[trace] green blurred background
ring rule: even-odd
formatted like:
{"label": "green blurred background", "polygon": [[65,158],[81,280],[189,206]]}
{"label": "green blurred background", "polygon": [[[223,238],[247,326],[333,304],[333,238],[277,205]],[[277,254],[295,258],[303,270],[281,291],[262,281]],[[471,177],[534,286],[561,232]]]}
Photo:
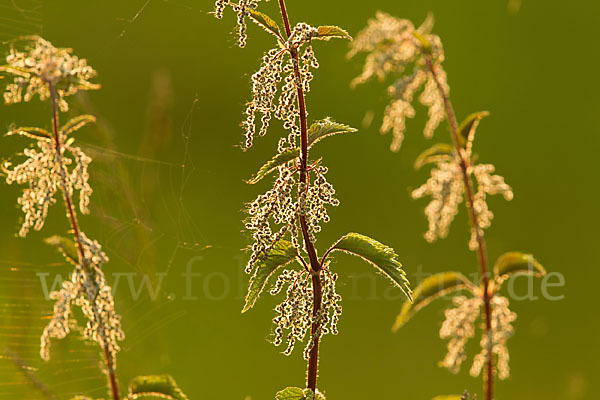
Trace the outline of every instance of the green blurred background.
{"label": "green blurred background", "polygon": [[[119,376],[123,386],[136,374],[171,373],[191,399],[270,399],[282,387],[303,384],[305,364],[298,350],[289,359],[267,341],[276,300],[266,295],[249,314],[240,315],[246,278],[242,271],[246,238],[241,231],[242,205],[267,189],[268,181],[252,187],[242,182],[273,154],[281,128],[277,125],[246,154],[237,147],[241,140],[239,122],[249,91],[249,76],[258,66],[261,53],[271,46],[270,38],[255,26],[250,27],[248,46],[242,50],[235,46],[234,17],[229,9],[223,21],[212,18],[212,1],[174,0],[34,1],[0,0],[0,41],[25,33],[39,33],[58,46],[71,47],[97,69],[103,90],[74,97],[70,114],[89,112],[98,116],[99,123],[78,133],[79,142],[95,158],[90,170],[94,192],[91,215],[81,218],[85,232],[101,242],[111,259],[106,271],[130,274],[136,286],[146,273],[155,284],[163,273],[162,289],[154,301],[146,289],[136,300],[123,277],[115,296],[127,336],[119,357]],[[564,300],[512,301],[517,334],[510,340],[512,378],[497,385],[498,399],[597,399],[600,353],[597,284],[600,274],[595,256],[598,236],[598,115],[600,86],[597,73],[600,6],[590,1],[478,0],[406,0],[348,1],[288,0],[291,19],[316,25],[336,23],[355,35],[378,9],[419,22],[431,11],[436,15],[436,29],[445,45],[451,95],[460,118],[480,109],[492,112],[479,128],[476,150],[484,162],[494,163],[516,193],[512,203],[493,197],[489,203],[496,216],[487,236],[491,261],[507,250],[533,252],[548,270],[564,274],[566,286],[550,290]],[[460,212],[447,239],[432,245],[424,241],[426,201],[411,201],[408,191],[426,180],[427,171],[413,172],[413,159],[429,143],[421,135],[426,110],[418,108],[418,117],[408,123],[407,137],[399,155],[389,152],[390,137],[377,132],[387,98],[384,85],[375,82],[351,91],[348,83],[362,68],[359,60],[346,61],[347,42],[335,41],[315,45],[320,64],[307,101],[311,119],[328,116],[360,128],[359,134],[325,141],[315,152],[323,156],[342,204],[331,212],[332,222],[325,226],[317,244],[322,248],[350,230],[364,233],[395,247],[414,285],[419,269],[427,274],[450,269],[470,272],[476,269],[474,254],[467,250],[466,213]],[[480,391],[481,380],[469,376],[466,367],[457,376],[437,367],[445,352],[445,343],[437,337],[447,299],[433,304],[395,335],[390,328],[403,300],[381,277],[372,278],[370,267],[345,256],[334,268],[341,272],[339,288],[344,298],[339,337],[326,336],[322,344],[320,384],[330,399],[431,399],[434,395]],[[39,274],[65,274],[70,269],[42,239],[67,230],[61,203],[53,206],[45,230],[24,240],[16,237],[20,215],[15,206],[20,187],[0,185],[0,399],[42,399],[26,376],[34,373],[62,400],[76,394],[106,397],[96,346],[82,342],[77,332],[54,344],[50,363],[39,360],[39,337],[53,305],[44,299]],[[35,102],[0,108],[0,127],[7,130],[12,124],[50,126],[48,105]],[[2,138],[0,157],[6,158],[27,144],[18,138]],[[182,275],[189,266],[195,274],[191,294]],[[276,16],[276,2],[261,5],[262,10]],[[437,139],[448,140],[445,127],[436,131]],[[519,294],[527,289],[525,278],[516,285]],[[537,280],[534,294],[541,296]]]}

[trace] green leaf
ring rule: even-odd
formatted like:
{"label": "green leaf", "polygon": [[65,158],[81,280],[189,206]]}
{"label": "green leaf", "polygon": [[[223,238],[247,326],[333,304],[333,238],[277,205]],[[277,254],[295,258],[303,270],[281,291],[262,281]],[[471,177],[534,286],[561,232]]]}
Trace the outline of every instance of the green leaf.
{"label": "green leaf", "polygon": [[342,251],[359,257],[373,265],[403,291],[410,301],[412,301],[412,292],[410,288],[410,284],[400,262],[397,255],[393,249],[367,236],[357,233],[349,233],[341,238],[327,251],[326,255],[333,251]]}
{"label": "green leaf", "polygon": [[251,278],[242,314],[252,308],[262,292],[270,277],[278,268],[286,265],[294,260],[298,252],[291,242],[284,240],[279,240],[267,255],[262,255],[255,264],[255,272]]}
{"label": "green leaf", "polygon": [[299,157],[300,153],[300,148],[294,149],[288,149],[283,152],[276,155],[269,161],[262,166],[259,170],[251,179],[246,181],[246,183],[251,184],[255,184],[269,174],[274,171],[280,166],[286,163]]}
{"label": "green leaf", "polygon": [[7,132],[6,136],[19,135],[27,137],[36,140],[52,140],[52,134],[46,130],[41,128],[33,127],[20,127],[18,128]]}
{"label": "green leaf", "polygon": [[55,247],[59,250],[68,261],[76,265],[80,264],[79,263],[79,255],[76,243],[71,239],[56,235],[45,239],[45,243]]}
{"label": "green leaf", "polygon": [[465,147],[472,142],[474,138],[475,132],[480,122],[484,117],[489,116],[489,112],[485,111],[470,114],[460,125],[459,130],[459,141],[461,146]]}
{"label": "green leaf", "polygon": [[67,135],[71,133],[80,129],[87,124],[96,122],[96,117],[92,115],[81,115],[71,119],[60,128],[60,131],[63,135]]}
{"label": "green leaf", "polygon": [[318,34],[315,39],[328,40],[335,38],[340,38],[345,39],[352,40],[352,38],[347,31],[337,26],[318,26]]}
{"label": "green leaf", "polygon": [[431,54],[432,46],[430,41],[422,34],[418,31],[413,31],[412,34],[419,42],[421,46],[423,53],[427,54]]}
{"label": "green leaf", "polygon": [[508,252],[498,258],[494,266],[494,273],[497,278],[503,281],[514,275],[532,275],[538,277],[544,276],[547,272],[542,265],[534,258],[532,254],[527,254],[519,252]]}
{"label": "green leaf", "polygon": [[3,72],[27,78],[32,74],[25,68],[20,68],[9,65],[0,65],[0,72]]}
{"label": "green leaf", "polygon": [[423,35],[430,34],[433,28],[435,20],[434,21],[434,16],[432,12],[428,12],[427,16],[423,23],[421,24],[417,30],[419,33]]}
{"label": "green leaf", "polygon": [[397,317],[394,325],[392,329],[395,331],[405,324],[414,314],[434,300],[451,292],[474,287],[471,283],[463,274],[456,272],[443,272],[428,277],[421,282],[414,291],[413,298],[413,303],[407,302],[404,303],[400,313]]}
{"label": "green leaf", "polygon": [[248,10],[250,19],[254,22],[260,26],[266,31],[270,33],[283,40],[281,35],[281,31],[277,23],[271,18],[267,15],[261,12],[250,9],[246,9]]}
{"label": "green leaf", "polygon": [[325,400],[325,396],[317,390],[316,396],[314,395],[311,389],[304,389],[296,387],[288,387],[276,393],[276,400]]}
{"label": "green leaf", "polygon": [[74,84],[79,88],[85,90],[97,90],[101,89],[101,85],[82,80],[72,76],[68,78],[70,82]]}
{"label": "green leaf", "polygon": [[134,378],[129,385],[129,389],[128,400],[155,399],[182,400],[189,400],[187,396],[180,390],[175,381],[170,375],[151,375],[149,376],[139,376]]}
{"label": "green leaf", "polygon": [[308,146],[310,147],[316,143],[324,138],[335,135],[349,133],[357,132],[358,130],[347,125],[339,123],[334,121],[329,118],[324,118],[326,119],[319,120],[312,123],[309,129],[308,134]]}
{"label": "green leaf", "polygon": [[421,153],[417,158],[414,164],[414,168],[418,170],[427,164],[432,163],[443,161],[447,161],[453,159],[455,154],[453,148],[450,144],[442,143],[437,143],[431,147]]}

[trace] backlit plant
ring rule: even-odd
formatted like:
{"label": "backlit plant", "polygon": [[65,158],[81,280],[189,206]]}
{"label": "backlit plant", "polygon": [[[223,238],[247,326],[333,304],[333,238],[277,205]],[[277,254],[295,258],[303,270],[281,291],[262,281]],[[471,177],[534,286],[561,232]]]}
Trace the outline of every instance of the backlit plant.
{"label": "backlit plant", "polygon": [[[42,101],[51,101],[51,131],[35,127],[21,127],[10,131],[7,135],[19,135],[31,140],[35,144],[1,165],[7,184],[27,185],[17,202],[25,215],[18,235],[26,237],[31,228],[38,231],[43,228],[50,207],[55,203],[58,191],[62,194],[73,240],[55,235],[46,241],[57,247],[74,268],[69,279],[63,282],[61,289],[50,293],[50,299],[55,300],[53,316],[42,333],[40,355],[45,360],[49,360],[51,339],[63,339],[69,334],[74,323],[73,307],[79,307],[87,321],[83,334],[86,339],[96,342],[102,349],[110,396],[113,400],[119,400],[121,395],[116,374],[116,356],[120,349],[119,344],[125,337],[121,324],[121,317],[116,313],[112,291],[105,277],[102,267],[108,260],[99,243],[89,238],[81,229],[77,209],[83,214],[88,214],[92,189],[89,183],[88,167],[92,159],[76,146],[73,133],[95,121],[95,117],[88,115],[77,116],[60,127],[59,112],[67,112],[70,106],[65,98],[83,90],[99,89],[100,85],[89,82],[97,73],[84,60],[73,55],[71,49],[57,48],[39,36],[20,38],[11,42],[5,65],[0,65],[0,74],[5,78],[13,80],[5,86],[4,100],[8,104],[31,101],[36,94]],[[182,400],[186,398],[169,376],[136,377],[129,386],[128,400],[149,396]],[[74,203],[76,192],[79,200],[77,208]]]}
{"label": "backlit plant", "polygon": [[[393,135],[391,151],[399,151],[406,129],[406,120],[415,116],[414,99],[418,94],[418,101],[428,108],[428,119],[423,133],[430,139],[441,122],[447,120],[451,136],[451,144],[439,143],[424,151],[415,161],[415,169],[432,164],[430,179],[412,192],[412,197],[418,199],[428,196],[432,199],[424,210],[430,226],[424,237],[430,242],[446,237],[460,204],[464,201],[470,218],[471,234],[468,247],[477,253],[481,283],[473,283],[459,272],[447,272],[434,275],[421,282],[414,292],[414,303],[405,303],[393,329],[398,329],[417,311],[434,299],[452,293],[454,307],[445,311],[445,319],[440,331],[440,338],[448,340],[448,353],[440,364],[456,373],[466,358],[465,345],[476,333],[477,321],[481,318],[481,352],[475,356],[470,372],[473,377],[483,373],[485,400],[494,398],[493,378],[506,379],[509,375],[509,355],[506,343],[514,332],[511,324],[517,315],[509,309],[508,299],[499,294],[504,282],[513,274],[545,275],[545,270],[531,255],[515,252],[506,253],[498,258],[493,268],[489,269],[484,232],[491,224],[493,216],[487,205],[487,195],[501,194],[507,201],[513,198],[512,190],[500,175],[494,175],[494,165],[477,163],[473,151],[475,133],[480,121],[489,114],[482,112],[471,114],[459,126],[449,96],[450,90],[443,67],[444,53],[440,38],[432,33],[433,19],[430,15],[418,29],[410,21],[379,12],[357,36],[351,47],[350,57],[363,52],[367,54],[362,74],[353,81],[353,85],[361,84],[373,78],[383,79],[393,74],[395,81],[387,88],[391,100],[385,111],[381,132],[391,131]],[[457,295],[462,290],[466,295]]]}
{"label": "backlit plant", "polygon": [[324,26],[314,27],[304,22],[291,26],[284,0],[278,1],[284,27],[283,31],[274,20],[256,9],[260,2],[256,0],[241,0],[237,3],[224,0],[217,0],[215,14],[217,18],[222,18],[225,10],[230,7],[237,15],[238,45],[243,48],[246,43],[246,21],[250,20],[261,27],[274,38],[275,47],[264,54],[259,70],[252,75],[252,95],[245,112],[245,121],[241,124],[245,133],[244,149],[251,147],[256,137],[266,135],[272,117],[281,122],[288,134],[279,140],[277,154],[260,169],[247,183],[255,184],[273,172],[276,176],[272,188],[248,205],[245,227],[252,236],[251,254],[246,269],[251,276],[244,312],[253,307],[271,277],[278,275],[269,292],[274,295],[285,289],[286,297],[276,308],[273,344],[284,346],[284,354],[289,355],[297,342],[304,342],[304,358],[308,361],[306,387],[289,387],[277,393],[277,399],[323,399],[324,395],[317,388],[317,382],[320,342],[325,333],[338,334],[337,324],[342,310],[335,286],[337,274],[331,271],[330,256],[339,251],[359,256],[376,267],[411,299],[411,290],[396,254],[392,249],[364,235],[352,233],[343,236],[319,256],[315,247],[322,223],[330,222],[327,208],[339,205],[333,186],[326,179],[327,169],[319,159],[310,159],[309,152],[318,141],[330,136],[355,132],[355,129],[327,118],[308,124],[305,97],[310,90],[313,70],[319,67],[312,41],[336,38],[351,39],[347,32],[337,26]]}

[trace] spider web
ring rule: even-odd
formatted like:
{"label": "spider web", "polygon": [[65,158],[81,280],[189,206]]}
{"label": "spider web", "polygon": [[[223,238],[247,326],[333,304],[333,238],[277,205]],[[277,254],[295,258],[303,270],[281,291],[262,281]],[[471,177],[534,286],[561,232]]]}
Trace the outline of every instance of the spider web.
{"label": "spider web", "polygon": [[[200,228],[193,219],[186,205],[186,191],[190,181],[199,171],[190,150],[197,99],[190,100],[188,116],[182,121],[171,121],[172,93],[169,73],[159,70],[154,74],[148,99],[145,129],[136,136],[141,138],[137,154],[122,152],[116,144],[119,135],[103,117],[84,92],[74,98],[70,107],[78,114],[90,113],[99,119],[94,127],[87,128],[77,143],[93,160],[89,170],[94,190],[90,215],[81,219],[82,227],[93,226],[95,231],[86,230],[89,236],[99,241],[110,259],[105,268],[109,283],[113,283],[112,273],[135,274],[135,287],[139,289],[141,278],[146,274],[152,287],[157,288],[159,274],[165,274],[156,299],[146,290],[140,290],[141,296],[132,296],[127,280],[123,278],[115,294],[117,311],[123,316],[123,327],[127,337],[117,358],[124,363],[128,352],[138,352],[150,338],[160,347],[164,339],[160,332],[164,327],[186,313],[175,305],[166,289],[169,278],[168,274],[181,257],[201,251],[208,246]],[[57,255],[49,252],[48,264],[18,259],[0,259],[0,400],[25,399],[69,399],[77,395],[106,398],[106,378],[102,371],[102,359],[98,345],[82,339],[81,328],[86,322],[78,315],[78,323],[65,339],[52,341],[50,362],[44,362],[40,357],[40,335],[52,316],[53,301],[48,301],[43,292],[40,275],[44,277],[50,291],[57,276],[66,278],[72,268]],[[18,36],[43,33],[43,0],[0,0],[0,41],[4,42]],[[137,21],[152,0],[143,1],[138,12],[125,20],[124,28],[115,41],[127,34],[127,27]],[[160,154],[166,145],[178,149],[179,156],[172,160],[161,159]],[[49,211],[57,220],[63,217],[60,201]],[[59,233],[50,221],[44,230],[45,236]],[[41,247],[36,238],[28,238],[22,246]],[[4,224],[5,230],[14,227],[14,220]],[[85,141],[94,137],[95,143]],[[3,151],[1,157],[9,156]]]}
{"label": "spider web", "polygon": [[41,35],[43,32],[43,26],[42,22],[43,18],[43,4],[42,0],[0,0],[0,43],[19,36],[30,35]]}
{"label": "spider web", "polygon": [[[153,288],[158,288],[157,274],[168,274],[181,252],[197,252],[207,247],[201,231],[191,218],[184,201],[185,188],[196,168],[189,152],[192,105],[188,126],[182,135],[183,149],[183,162],[178,164],[122,153],[108,147],[82,144],[83,149],[93,158],[92,176],[96,184],[91,219],[96,219],[104,230],[96,235],[111,261],[104,266],[108,276],[113,272],[136,273],[135,284],[136,291],[140,286],[140,278],[146,273]],[[65,398],[80,394],[96,397],[105,396],[106,380],[101,371],[101,359],[96,344],[83,341],[76,328],[66,339],[53,341],[51,362],[44,363],[39,357],[40,335],[51,316],[53,302],[46,299],[41,286],[40,274],[44,274],[50,290],[57,276],[67,277],[72,267],[63,262],[42,265],[21,263],[14,260],[0,260],[0,378],[0,399],[14,399]],[[141,288],[141,298],[133,299],[126,280],[122,280],[115,296],[118,311],[123,317],[124,329],[128,337],[122,344],[121,356],[134,349],[175,319],[182,317],[186,313],[175,307],[165,287],[168,282],[161,282],[157,300]],[[143,189],[146,197],[156,196],[152,206],[158,207],[158,211],[149,211],[149,201],[139,201],[133,181],[144,182],[150,176],[157,186]],[[166,215],[166,221],[152,222],[156,213]],[[56,204],[51,212],[60,213],[61,204]],[[78,326],[84,326],[80,318]]]}

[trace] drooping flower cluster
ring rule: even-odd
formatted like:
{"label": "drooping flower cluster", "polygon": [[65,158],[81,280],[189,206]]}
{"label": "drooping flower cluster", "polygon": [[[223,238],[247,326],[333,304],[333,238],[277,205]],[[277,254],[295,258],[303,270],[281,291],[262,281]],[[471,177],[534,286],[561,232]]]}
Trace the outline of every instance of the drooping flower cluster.
{"label": "drooping flower cluster", "polygon": [[[446,81],[446,75],[441,64],[444,59],[443,48],[439,37],[430,33],[434,21],[429,17],[419,28],[415,28],[411,21],[394,17],[379,11],[375,18],[370,20],[367,27],[359,33],[351,45],[350,57],[362,52],[367,53],[362,73],[352,81],[353,87],[374,78],[383,79],[390,74],[401,76],[387,89],[392,100],[386,108],[381,129],[382,133],[392,132],[393,137],[391,151],[398,151],[403,141],[407,118],[414,118],[415,110],[412,104],[415,94],[422,89],[418,101],[428,108],[428,120],[423,132],[426,137],[432,137],[435,130],[446,117],[444,109],[444,101],[438,89],[438,82],[448,95],[450,89]],[[427,42],[429,47],[428,51],[437,74],[437,79],[428,69],[423,53],[423,44],[416,37],[423,37]],[[403,74],[408,70],[410,74]]]}
{"label": "drooping flower cluster", "polygon": [[483,230],[491,226],[491,221],[494,216],[493,212],[489,210],[487,203],[487,195],[501,194],[507,201],[513,200],[514,195],[511,187],[505,183],[504,178],[499,175],[493,175],[495,168],[493,164],[478,164],[470,167],[477,183],[477,190],[474,196],[474,209],[478,218],[478,227],[471,228],[471,238],[469,242],[469,249],[474,250],[478,249],[477,234],[476,229],[479,229],[479,235],[483,237]]}
{"label": "drooping flower cluster", "polygon": [[[285,340],[286,344],[285,355],[290,355],[294,349],[295,343],[303,341],[314,323],[317,328],[313,335],[309,335],[304,351],[304,358],[308,360],[311,348],[326,334],[330,333],[334,335],[338,333],[337,326],[342,310],[340,303],[342,297],[336,292],[335,285],[337,274],[331,273],[326,266],[318,273],[322,284],[323,292],[322,306],[316,316],[312,316],[313,306],[313,291],[311,275],[306,271],[285,270],[280,274],[270,291],[271,295],[277,295],[287,284],[286,299],[275,308],[277,315],[273,320],[276,326],[275,330],[274,344],[279,347]],[[284,331],[289,331],[287,335],[284,340]]]}
{"label": "drooping flower cluster", "polygon": [[21,38],[12,43],[6,59],[6,65],[0,67],[0,73],[5,73],[13,77],[13,82],[7,85],[4,95],[5,103],[17,103],[23,101],[28,102],[37,94],[42,102],[50,97],[49,83],[53,85],[58,99],[58,105],[63,112],[68,110],[68,104],[64,98],[74,94],[81,89],[87,90],[98,89],[100,85],[89,83],[90,79],[96,76],[96,71],[88,65],[86,60],[71,54],[73,50],[65,48],[56,48],[48,41],[36,36],[30,36]]}
{"label": "drooping flower cluster", "polygon": [[331,184],[327,182],[325,175],[329,170],[323,166],[318,166],[313,169],[313,172],[316,176],[312,185],[307,188],[301,184],[299,188],[299,198],[298,215],[305,215],[308,228],[308,233],[311,242],[316,242],[316,234],[321,231],[320,222],[329,222],[329,217],[326,206],[332,206],[337,207],[340,201],[334,197],[336,191]]}
{"label": "drooping flower cluster", "polygon": [[[271,189],[264,194],[258,196],[248,208],[249,217],[245,224],[246,228],[252,233],[253,243],[251,248],[252,252],[246,268],[247,273],[251,272],[255,263],[262,254],[266,254],[278,240],[282,238],[287,232],[291,232],[291,239],[294,246],[299,247],[298,234],[296,221],[297,203],[293,199],[293,189],[296,185],[295,172],[286,165],[278,167],[279,175]],[[274,231],[271,224],[271,220],[277,225],[282,227]]]}
{"label": "drooping flower cluster", "polygon": [[471,376],[478,376],[481,372],[488,358],[496,356],[496,370],[497,374],[500,379],[506,379],[510,376],[509,359],[509,354],[506,342],[514,333],[514,329],[511,324],[518,316],[508,308],[509,302],[507,298],[502,296],[494,296],[491,300],[490,305],[492,310],[491,323],[491,338],[484,333],[480,343],[483,350],[475,356],[473,365],[470,371]]}
{"label": "drooping flower cluster", "polygon": [[24,213],[24,220],[18,235],[25,237],[31,228],[41,231],[47,216],[49,207],[56,202],[55,195],[65,185],[69,196],[73,195],[76,190],[79,194],[79,208],[82,213],[89,213],[88,207],[92,190],[89,184],[88,166],[92,160],[79,147],[73,146],[74,138],[68,138],[68,134],[78,129],[94,118],[90,116],[83,116],[87,119],[77,118],[77,122],[66,123],[59,131],[60,142],[60,156],[57,156],[56,144],[49,133],[42,129],[36,128],[22,128],[9,132],[8,135],[20,135],[36,140],[37,148],[28,148],[23,151],[23,155],[26,159],[22,163],[14,165],[9,161],[5,161],[0,168],[6,175],[6,182],[10,184],[14,183],[27,185],[17,202]]}
{"label": "drooping flower cluster", "polygon": [[[261,126],[258,133],[261,137],[266,134],[272,116],[281,121],[285,130],[290,131],[286,141],[283,137],[279,145],[280,152],[287,148],[296,148],[300,131],[298,124],[299,113],[298,106],[298,86],[305,92],[310,91],[310,83],[313,77],[311,69],[320,67],[310,43],[312,38],[318,34],[317,29],[304,23],[297,23],[286,43],[280,42],[280,46],[269,50],[263,57],[261,67],[252,76],[252,98],[248,103],[245,113],[246,119],[242,124],[245,134],[244,148],[251,148],[256,131],[256,114],[261,114]],[[301,63],[298,67],[301,82],[297,82],[295,71],[295,61],[290,55],[290,51],[300,51],[301,47],[307,44],[301,56]],[[277,93],[282,80],[281,91],[278,99],[276,100]]]}
{"label": "drooping flower cluster", "polygon": [[[469,339],[475,335],[475,323],[481,313],[483,301],[480,297],[468,298],[464,296],[457,296],[452,299],[455,307],[445,311],[445,319],[440,330],[440,338],[449,339],[448,346],[448,353],[440,364],[454,373],[458,372],[462,363],[467,357],[465,346]],[[490,299],[490,306],[492,311],[491,328],[491,338],[483,330],[481,342],[482,351],[475,356],[470,372],[471,376],[478,376],[489,357],[496,356],[496,371],[500,379],[506,379],[509,375],[509,355],[506,342],[513,335],[514,330],[511,324],[516,318],[516,314],[508,309],[508,299],[502,296],[496,295]]]}
{"label": "drooping flower cluster", "polygon": [[246,270],[249,274],[252,270],[255,263],[260,256],[268,253],[275,243],[289,233],[290,240],[296,248],[300,248],[302,242],[299,237],[298,215],[303,215],[306,219],[309,237],[312,242],[316,241],[316,235],[321,229],[321,223],[330,221],[326,206],[339,206],[339,200],[334,197],[335,189],[326,179],[327,168],[322,166],[316,166],[308,173],[315,176],[312,182],[308,187],[298,182],[295,176],[297,172],[296,159],[278,167],[279,175],[271,189],[265,193],[258,196],[256,200],[250,204],[247,211],[249,216],[244,227],[251,232],[253,240],[252,251]]}
{"label": "drooping flower cluster", "polygon": [[225,8],[230,5],[233,11],[237,14],[237,24],[238,46],[242,48],[245,47],[247,40],[247,30],[246,19],[250,14],[250,10],[255,10],[258,6],[259,0],[241,0],[237,3],[227,0],[216,0],[215,5],[215,16],[219,19],[223,18]]}
{"label": "drooping flower cluster", "polygon": [[[425,235],[426,240],[432,242],[439,238],[445,238],[448,234],[450,225],[458,211],[458,206],[463,200],[465,188],[461,168],[456,159],[439,161],[436,167],[432,168],[430,178],[421,186],[413,191],[411,195],[415,200],[431,195],[431,200],[424,210],[429,222],[429,228]],[[502,194],[506,200],[511,200],[513,196],[512,189],[504,182],[504,178],[498,175],[493,175],[494,166],[490,164],[477,164],[469,167],[468,176],[474,176],[478,188],[474,194],[474,208],[477,216],[478,226],[471,229],[471,238],[469,244],[470,250],[476,250],[478,245],[477,240],[477,229],[482,237],[483,230],[489,227],[493,218],[493,214],[487,206],[487,195]]]}
{"label": "drooping flower cluster", "polygon": [[110,356],[110,367],[114,369],[116,361],[116,354],[120,349],[118,342],[124,340],[124,333],[121,328],[121,318],[115,311],[111,287],[107,284],[101,267],[108,259],[98,242],[87,238],[86,234],[80,233],[79,240],[83,248],[83,258],[79,260],[72,259],[72,255],[64,253],[65,257],[75,266],[69,281],[63,281],[61,289],[50,294],[50,298],[56,301],[53,316],[51,320],[44,330],[41,339],[41,356],[45,361],[50,358],[51,338],[62,339],[70,332],[70,327],[73,322],[72,306],[80,307],[87,320],[87,324],[83,332],[85,337],[98,343]]}
{"label": "drooping flower cluster", "polygon": [[427,196],[431,196],[431,200],[425,209],[425,213],[428,219],[429,225],[429,230],[424,234],[427,241],[432,242],[439,238],[445,238],[448,234],[451,223],[458,211],[459,204],[463,201],[464,187],[460,166],[455,162],[439,162],[436,168],[432,168],[430,177],[425,184],[414,190],[411,194],[414,199],[418,199]]}
{"label": "drooping flower cluster", "polygon": [[458,372],[462,363],[466,358],[465,346],[469,339],[473,337],[475,333],[475,322],[479,315],[481,306],[483,302],[479,297],[469,298],[462,296],[457,296],[453,298],[453,302],[456,307],[445,310],[445,319],[440,330],[440,338],[449,340],[447,347],[448,353],[440,364],[454,373]]}

